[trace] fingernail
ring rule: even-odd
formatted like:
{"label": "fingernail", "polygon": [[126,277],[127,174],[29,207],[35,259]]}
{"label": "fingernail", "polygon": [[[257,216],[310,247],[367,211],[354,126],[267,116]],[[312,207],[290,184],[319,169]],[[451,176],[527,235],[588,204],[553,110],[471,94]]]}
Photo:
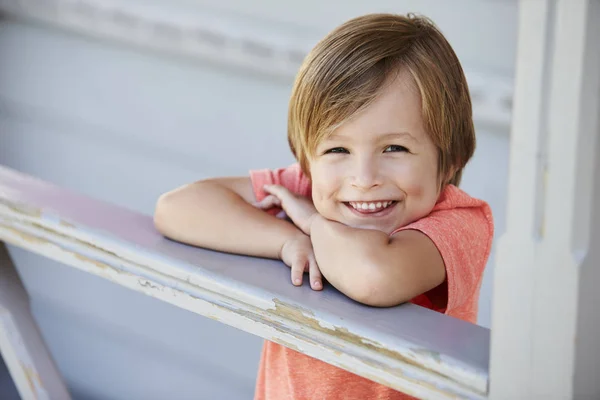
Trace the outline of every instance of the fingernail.
{"label": "fingernail", "polygon": [[316,281],[314,281],[313,284],[313,286],[317,288],[321,286],[320,282]]}
{"label": "fingernail", "polygon": [[294,284],[299,285],[301,282],[301,280],[297,278],[295,279],[294,280]]}

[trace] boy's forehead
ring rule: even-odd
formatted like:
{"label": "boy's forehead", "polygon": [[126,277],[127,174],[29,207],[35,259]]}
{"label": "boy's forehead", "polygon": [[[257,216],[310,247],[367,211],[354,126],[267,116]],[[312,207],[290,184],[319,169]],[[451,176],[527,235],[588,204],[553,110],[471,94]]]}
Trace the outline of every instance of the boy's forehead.
{"label": "boy's forehead", "polygon": [[366,138],[372,137],[394,139],[419,139],[424,132],[424,127],[420,95],[416,93],[412,86],[405,83],[402,76],[381,88],[381,93],[365,108],[355,113],[335,127],[330,129],[322,136],[322,140],[347,140],[358,136]]}

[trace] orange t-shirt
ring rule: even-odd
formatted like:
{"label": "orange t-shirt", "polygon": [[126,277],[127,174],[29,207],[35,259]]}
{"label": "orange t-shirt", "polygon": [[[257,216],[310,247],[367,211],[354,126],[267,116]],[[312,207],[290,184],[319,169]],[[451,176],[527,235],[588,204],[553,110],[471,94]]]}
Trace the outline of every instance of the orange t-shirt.
{"label": "orange t-shirt", "polygon": [[[392,235],[399,231],[409,229],[419,230],[430,238],[437,247],[444,261],[447,277],[444,284],[432,290],[447,296],[445,309],[436,309],[426,293],[416,297],[410,302],[472,323],[476,322],[479,293],[482,276],[491,248],[493,236],[493,222],[491,210],[486,202],[471,197],[457,187],[449,184],[442,192],[436,204],[429,215],[394,231]],[[254,400],[346,399],[393,400],[414,398],[395,390],[270,341],[264,341]],[[267,195],[262,188],[265,184],[278,184],[297,194],[311,197],[311,182],[302,172],[297,163],[289,167],[276,170],[265,170],[251,171],[250,175],[255,195],[259,201]]]}

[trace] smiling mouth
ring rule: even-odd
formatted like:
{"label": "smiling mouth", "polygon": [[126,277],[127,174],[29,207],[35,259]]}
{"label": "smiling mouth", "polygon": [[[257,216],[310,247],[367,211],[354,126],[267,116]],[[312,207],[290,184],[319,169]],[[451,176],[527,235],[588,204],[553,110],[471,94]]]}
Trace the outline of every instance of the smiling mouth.
{"label": "smiling mouth", "polygon": [[383,213],[388,210],[392,208],[398,201],[391,201],[387,201],[365,202],[357,202],[353,201],[349,202],[344,202],[348,207],[355,212],[365,215],[373,215]]}

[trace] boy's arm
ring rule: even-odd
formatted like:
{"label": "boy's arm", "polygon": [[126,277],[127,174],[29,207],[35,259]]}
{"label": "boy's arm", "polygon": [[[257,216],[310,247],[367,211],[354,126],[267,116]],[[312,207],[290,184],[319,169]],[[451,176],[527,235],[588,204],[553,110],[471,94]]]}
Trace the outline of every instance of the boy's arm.
{"label": "boy's arm", "polygon": [[446,273],[443,260],[436,246],[425,234],[415,230],[402,231],[390,237],[381,231],[352,228],[339,223],[327,220],[319,215],[311,223],[310,234],[317,263],[324,277],[339,290],[355,300],[368,305],[383,307],[398,305],[432,289],[444,282]]}
{"label": "boy's arm", "polygon": [[162,195],[157,201],[154,217],[155,226],[160,233],[171,239],[188,244],[225,252],[277,259],[285,242],[297,235],[302,234],[294,225],[284,220],[276,218],[250,204],[255,200],[250,177],[212,179],[189,184]]}
{"label": "boy's arm", "polygon": [[328,220],[317,213],[312,201],[294,194],[285,188],[277,185],[267,185],[263,189],[278,198],[287,214],[302,231],[310,236],[317,264],[322,274],[332,285],[352,299],[368,305],[384,307],[397,305],[405,302],[442,284],[447,276],[442,256],[435,245],[429,237],[417,230],[408,230],[399,232],[390,237],[385,232],[350,227],[340,223]]}

